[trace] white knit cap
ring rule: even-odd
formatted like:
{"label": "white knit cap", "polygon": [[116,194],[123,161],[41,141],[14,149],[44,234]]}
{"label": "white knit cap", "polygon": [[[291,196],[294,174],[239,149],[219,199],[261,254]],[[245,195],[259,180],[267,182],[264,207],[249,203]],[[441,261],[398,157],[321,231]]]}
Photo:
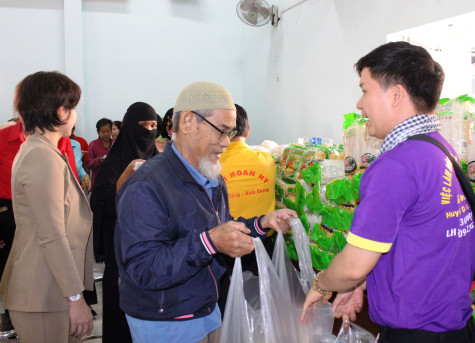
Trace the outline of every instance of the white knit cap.
{"label": "white knit cap", "polygon": [[204,110],[225,109],[236,110],[233,99],[227,89],[221,85],[213,82],[203,81],[195,82],[188,85],[182,90],[177,99],[174,108],[174,112],[177,112],[185,110]]}

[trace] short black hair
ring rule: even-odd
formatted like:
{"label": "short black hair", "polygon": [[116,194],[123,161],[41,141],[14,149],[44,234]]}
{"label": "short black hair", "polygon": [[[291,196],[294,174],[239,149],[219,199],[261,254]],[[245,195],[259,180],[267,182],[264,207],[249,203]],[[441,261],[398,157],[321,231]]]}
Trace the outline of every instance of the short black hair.
{"label": "short black hair", "polygon": [[431,56],[424,48],[400,41],[385,44],[378,47],[362,58],[355,64],[355,68],[360,76],[364,68],[368,68],[373,79],[377,81],[383,89],[387,89],[391,86],[398,84],[402,85],[410,95],[416,110],[421,114],[427,114],[433,112],[439,100],[445,76],[443,69]]}
{"label": "short black hair", "polygon": [[248,118],[247,113],[243,107],[237,104],[235,104],[236,110],[236,130],[237,132],[236,136],[244,136],[247,132],[249,128]]}
{"label": "short black hair", "polygon": [[119,131],[122,127],[122,121],[115,120],[117,121],[113,121],[113,125],[117,126],[119,129]]}
{"label": "short black hair", "polygon": [[163,118],[163,123],[161,127],[161,136],[162,138],[166,138],[169,140],[171,140],[171,138],[168,134],[167,129],[172,129],[173,125],[173,108],[170,108],[166,113],[164,117]]}
{"label": "short black hair", "polygon": [[62,106],[66,112],[75,108],[80,100],[81,90],[77,84],[65,75],[55,71],[50,72],[40,71],[25,77],[16,87],[14,106],[16,110],[23,119],[24,126],[25,131],[32,132],[37,128],[44,132],[45,130],[54,132],[56,126],[65,125],[58,116],[57,110]]}
{"label": "short black hair", "polygon": [[96,126],[97,131],[100,131],[100,127],[101,128],[108,125],[110,126],[110,129],[112,129],[112,124],[113,124],[112,120],[111,120],[107,118],[101,118],[101,119],[97,121]]}

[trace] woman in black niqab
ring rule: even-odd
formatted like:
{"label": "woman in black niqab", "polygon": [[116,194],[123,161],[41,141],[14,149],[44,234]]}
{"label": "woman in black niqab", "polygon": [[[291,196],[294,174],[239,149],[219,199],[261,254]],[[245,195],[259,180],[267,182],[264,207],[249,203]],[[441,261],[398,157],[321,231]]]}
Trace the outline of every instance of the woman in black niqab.
{"label": "woman in black niqab", "polygon": [[119,277],[114,248],[114,230],[116,219],[115,199],[118,180],[130,176],[131,162],[135,160],[146,160],[154,156],[158,153],[155,146],[155,139],[162,123],[160,118],[151,106],[141,101],[133,104],[128,108],[123,120],[123,126],[117,138],[113,144],[107,157],[101,165],[95,180],[91,196],[91,208],[93,212],[94,253],[97,262],[105,262],[103,281],[103,342],[124,342],[131,343],[132,341],[126,319],[119,306],[119,292],[118,283]]}

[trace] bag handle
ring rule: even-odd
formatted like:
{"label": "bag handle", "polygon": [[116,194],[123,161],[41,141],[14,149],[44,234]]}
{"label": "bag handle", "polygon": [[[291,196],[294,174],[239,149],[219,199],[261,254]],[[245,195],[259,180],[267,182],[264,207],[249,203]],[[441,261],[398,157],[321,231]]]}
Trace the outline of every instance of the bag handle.
{"label": "bag handle", "polygon": [[433,144],[440,148],[449,158],[452,164],[464,194],[470,206],[473,213],[475,213],[475,194],[471,186],[470,181],[466,174],[464,173],[460,163],[456,161],[452,154],[448,151],[444,145],[434,138],[427,135],[421,134],[411,136],[406,139],[409,140],[416,140],[425,141]]}

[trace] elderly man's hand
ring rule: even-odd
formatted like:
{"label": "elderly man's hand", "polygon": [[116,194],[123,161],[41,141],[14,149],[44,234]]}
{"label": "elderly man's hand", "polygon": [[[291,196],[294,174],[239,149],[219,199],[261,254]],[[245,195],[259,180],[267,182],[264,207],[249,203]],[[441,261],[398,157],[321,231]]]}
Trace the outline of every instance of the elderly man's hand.
{"label": "elderly man's hand", "polygon": [[295,211],[288,209],[281,209],[269,213],[261,219],[261,224],[263,228],[271,228],[284,234],[289,230],[290,226],[290,217],[298,218],[298,217]]}
{"label": "elderly man's hand", "polygon": [[219,252],[223,253],[232,257],[240,257],[253,251],[254,247],[253,238],[249,236],[250,232],[243,223],[233,221],[229,221],[214,228],[209,231],[209,236]]}

